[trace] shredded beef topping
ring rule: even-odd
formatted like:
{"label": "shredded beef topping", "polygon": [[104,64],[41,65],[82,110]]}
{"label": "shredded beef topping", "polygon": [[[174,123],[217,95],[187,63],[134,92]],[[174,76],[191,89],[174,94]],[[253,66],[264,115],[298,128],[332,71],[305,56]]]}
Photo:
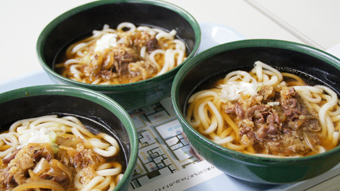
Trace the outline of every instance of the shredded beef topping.
{"label": "shredded beef topping", "polygon": [[311,114],[307,109],[298,93],[292,88],[285,87],[275,88],[271,88],[268,86],[262,86],[257,95],[244,99],[240,98],[236,101],[231,103],[229,102],[224,105],[224,111],[233,117],[239,128],[239,134],[244,144],[252,144],[255,149],[260,153],[288,155],[303,155],[311,151],[311,148],[304,141],[303,136],[307,136],[313,142],[317,143],[319,140],[315,134],[311,133],[321,131],[321,127],[316,117]]}

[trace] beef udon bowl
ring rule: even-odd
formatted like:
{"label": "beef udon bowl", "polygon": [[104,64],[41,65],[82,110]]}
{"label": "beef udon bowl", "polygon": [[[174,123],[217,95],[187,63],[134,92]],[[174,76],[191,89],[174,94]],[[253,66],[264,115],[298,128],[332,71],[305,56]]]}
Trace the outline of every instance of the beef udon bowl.
{"label": "beef udon bowl", "polygon": [[48,85],[44,86],[34,86],[5,92],[0,95],[0,170],[0,190],[24,190],[28,189],[55,190],[127,190],[136,164],[138,148],[137,134],[131,119],[124,109],[118,104],[106,96],[91,90],[75,87],[60,85]]}
{"label": "beef udon bowl", "polygon": [[41,33],[37,42],[37,52],[41,65],[53,80],[59,83],[68,84],[84,87],[104,93],[119,103],[128,111],[152,104],[170,95],[171,85],[173,78],[180,67],[195,54],[199,47],[201,34],[199,25],[189,13],[179,7],[163,1],[107,0],[105,1],[97,1],[80,6],[64,13],[49,23]]}
{"label": "beef udon bowl", "polygon": [[173,83],[172,96],[174,108],[177,116],[189,141],[193,147],[201,156],[229,175],[248,181],[260,183],[286,183],[300,181],[314,177],[330,169],[340,162],[339,146],[339,88],[340,60],[335,57],[317,49],[296,43],[276,40],[245,40],[225,44],[212,48],[199,54],[191,60],[180,70]]}

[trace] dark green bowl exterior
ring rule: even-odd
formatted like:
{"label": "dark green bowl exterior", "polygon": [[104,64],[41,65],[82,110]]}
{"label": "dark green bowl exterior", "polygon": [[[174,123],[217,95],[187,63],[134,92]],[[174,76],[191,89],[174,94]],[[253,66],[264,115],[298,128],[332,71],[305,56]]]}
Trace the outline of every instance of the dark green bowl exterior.
{"label": "dark green bowl exterior", "polygon": [[201,31],[197,21],[187,12],[179,7],[169,3],[161,1],[143,0],[104,0],[102,1],[96,1],[73,9],[61,15],[47,25],[40,35],[37,42],[37,52],[39,61],[44,69],[54,81],[64,84],[73,85],[84,87],[101,92],[112,98],[124,107],[128,111],[146,106],[157,102],[170,95],[171,87],[174,77],[181,65],[162,75],[142,81],[133,83],[118,85],[101,85],[87,84],[71,80],[61,76],[52,69],[53,59],[61,48],[77,37],[86,35],[90,36],[94,29],[102,29],[104,24],[108,24],[113,27],[117,26],[120,22],[131,22],[137,25],[146,25],[157,26],[168,30],[177,29],[177,35],[187,44],[188,52],[187,60],[194,56],[198,49],[200,42]]}
{"label": "dark green bowl exterior", "polygon": [[174,108],[177,116],[190,143],[201,156],[209,162],[227,174],[240,179],[252,182],[272,184],[289,183],[305,180],[319,175],[327,171],[340,162],[340,146],[321,154],[298,158],[271,158],[259,157],[248,155],[225,148],[214,143],[203,136],[190,126],[185,118],[185,114],[187,100],[194,90],[201,82],[213,77],[213,75],[218,76],[234,70],[241,69],[248,71],[252,68],[255,61],[260,60],[268,64],[276,66],[278,68],[282,67],[299,71],[306,76],[313,76],[331,87],[339,94],[340,86],[340,60],[332,55],[308,46],[291,42],[275,40],[268,40],[261,39],[257,40],[247,40],[223,44],[205,51],[197,55],[183,66],[179,71],[175,78],[173,85],[171,94]]}
{"label": "dark green bowl exterior", "polygon": [[138,149],[138,144],[137,133],[130,117],[126,111],[117,103],[108,97],[100,93],[82,88],[62,85],[45,85],[43,86],[37,86],[27,87],[10,91],[0,94],[0,132],[5,131],[9,126],[9,124],[21,119],[53,114],[69,114],[78,116],[82,116],[91,121],[95,121],[106,125],[106,127],[99,126],[99,131],[103,131],[109,134],[118,136],[119,138],[128,161],[124,175],[121,181],[114,190],[128,190],[131,179],[136,165]]}

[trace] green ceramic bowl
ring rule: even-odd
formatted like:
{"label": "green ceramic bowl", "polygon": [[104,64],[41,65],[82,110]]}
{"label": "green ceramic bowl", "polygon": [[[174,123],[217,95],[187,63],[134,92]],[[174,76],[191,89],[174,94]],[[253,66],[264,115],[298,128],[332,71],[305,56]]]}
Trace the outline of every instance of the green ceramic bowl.
{"label": "green ceramic bowl", "polygon": [[60,85],[46,85],[44,86],[35,86],[18,89],[10,91],[0,94],[0,132],[6,131],[13,122],[22,119],[47,115],[71,115],[77,117],[82,121],[84,125],[96,128],[99,132],[104,132],[117,138],[121,148],[120,156],[125,163],[125,172],[121,181],[114,190],[127,190],[136,165],[138,149],[138,143],[137,134],[133,123],[130,117],[122,107],[110,98],[94,91],[82,88]]}
{"label": "green ceramic bowl", "polygon": [[174,108],[177,116],[189,141],[193,147],[202,157],[222,171],[231,176],[251,182],[276,184],[274,183],[290,183],[305,180],[319,175],[327,171],[340,162],[340,146],[324,153],[306,157],[296,158],[269,158],[252,156],[231,150],[218,145],[209,140],[196,131],[186,120],[184,114],[186,111],[188,97],[194,92],[201,88],[200,84],[205,81],[223,76],[228,72],[240,69],[248,71],[252,68],[255,61],[260,60],[279,69],[291,70],[298,71],[308,77],[315,78],[328,86],[333,88],[339,95],[340,89],[340,60],[333,56],[320,50],[297,43],[275,40],[246,40],[228,43],[214,47],[197,55],[183,66],[179,71],[175,78],[171,94]]}
{"label": "green ceramic bowl", "polygon": [[182,39],[186,43],[188,52],[186,61],[193,57],[199,47],[201,34],[200,27],[194,18],[187,12],[181,8],[172,4],[163,1],[141,0],[105,0],[101,1],[97,1],[80,6],[64,13],[49,23],[41,33],[37,42],[37,50],[38,58],[42,66],[52,79],[59,83],[73,85],[87,88],[98,91],[107,95],[112,98],[124,107],[128,111],[146,106],[155,103],[168,96],[170,96],[171,86],[174,77],[181,65],[162,75],[142,81],[134,83],[118,85],[96,85],[77,82],[63,77],[54,71],[53,67],[55,58],[58,53],[77,38],[91,35],[94,29],[102,29],[104,24],[108,24],[112,27],[116,27],[120,23],[125,21],[133,23],[136,25],[144,25],[157,26],[169,30],[176,29],[178,37]]}

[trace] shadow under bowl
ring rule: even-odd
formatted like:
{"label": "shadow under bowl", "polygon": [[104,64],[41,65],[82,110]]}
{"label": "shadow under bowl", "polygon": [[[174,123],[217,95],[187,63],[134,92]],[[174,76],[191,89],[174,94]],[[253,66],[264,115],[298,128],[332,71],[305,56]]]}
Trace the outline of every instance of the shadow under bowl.
{"label": "shadow under bowl", "polygon": [[117,185],[116,190],[127,190],[136,165],[138,149],[138,143],[137,134],[133,123],[130,117],[124,109],[117,103],[106,96],[91,90],[88,90],[83,88],[60,85],[46,85],[42,86],[37,86],[27,87],[6,92],[0,94],[0,132],[7,131],[13,122],[23,119],[48,115],[56,115],[61,116],[70,115],[76,117],[87,127],[94,133],[104,132],[114,137],[118,140],[121,150],[117,157],[122,160],[125,170],[123,178]]}
{"label": "shadow under bowl", "polygon": [[[171,87],[174,77],[180,67],[188,60],[194,56],[199,47],[201,34],[200,28],[196,20],[187,12],[181,8],[170,3],[161,1],[141,0],[105,0],[101,1],[97,1],[80,6],[66,12],[59,16],[46,26],[39,36],[36,47],[38,58],[43,68],[51,78],[55,82],[83,87],[98,91],[107,95],[116,101],[128,111],[146,106],[157,102],[170,95]],[[54,70],[54,66],[56,58],[59,54],[63,54],[67,46],[85,37],[91,36],[93,30],[101,30],[105,23],[115,28],[121,22],[131,22],[137,26],[142,25],[157,27],[162,28],[168,31],[174,29],[178,32],[176,36],[184,41],[187,47],[187,59],[180,65],[165,74],[141,81],[132,83],[116,85],[102,85],[88,84],[71,80],[60,75]]]}
{"label": "shadow under bowl", "polygon": [[315,155],[297,158],[271,158],[252,156],[225,148],[214,143],[206,138],[194,129],[186,120],[185,116],[188,98],[195,92],[204,89],[211,88],[212,84],[207,82],[222,78],[229,72],[236,70],[241,70],[250,71],[254,66],[254,62],[259,60],[276,68],[281,71],[292,72],[296,72],[304,78],[332,88],[339,96],[340,88],[340,60],[337,58],[325,52],[311,47],[296,43],[284,41],[259,39],[260,40],[245,40],[228,43],[211,48],[197,55],[183,66],[179,71],[175,78],[171,94],[175,112],[189,141],[193,147],[202,157],[222,171],[231,176],[251,182],[272,184],[289,183],[301,181],[317,176],[327,171],[340,162],[340,148],[339,146],[327,152]]}

